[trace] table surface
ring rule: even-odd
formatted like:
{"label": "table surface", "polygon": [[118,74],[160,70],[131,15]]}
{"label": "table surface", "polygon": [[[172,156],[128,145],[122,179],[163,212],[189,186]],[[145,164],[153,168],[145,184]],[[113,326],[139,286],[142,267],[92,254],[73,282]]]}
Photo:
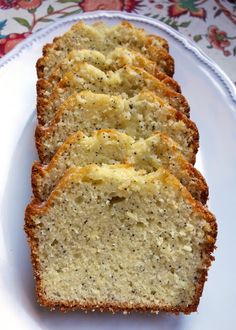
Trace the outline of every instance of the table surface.
{"label": "table surface", "polygon": [[211,58],[219,65],[232,80],[236,85],[236,0],[168,0],[164,1],[146,0],[74,0],[40,1],[42,0],[0,0],[0,57],[2,57],[12,49],[20,42],[39,29],[63,17],[77,13],[81,13],[86,11],[103,10],[118,10],[136,13],[151,17],[166,23],[192,40]]}

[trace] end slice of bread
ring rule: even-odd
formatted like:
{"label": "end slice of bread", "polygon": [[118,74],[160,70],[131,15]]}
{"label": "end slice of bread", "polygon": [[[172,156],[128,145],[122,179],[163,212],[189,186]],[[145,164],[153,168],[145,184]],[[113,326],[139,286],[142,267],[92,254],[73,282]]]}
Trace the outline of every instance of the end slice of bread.
{"label": "end slice of bread", "polygon": [[[37,87],[37,91],[38,95],[37,100],[37,107],[38,119],[40,123],[48,123],[52,118],[55,113],[62,102],[74,92],[79,92],[85,90],[89,90],[96,93],[103,93],[113,95],[118,95],[122,94],[125,97],[132,97],[144,90],[148,90],[153,92],[167,103],[179,111],[189,116],[189,106],[185,98],[182,94],[176,92],[169,88],[161,81],[157,79],[145,71],[136,67],[126,66],[114,72],[104,72],[97,68],[87,63],[81,63],[76,66],[76,70],[67,72],[56,86],[51,91],[51,84],[44,80],[38,80]],[[47,96],[51,93],[49,98]]]}
{"label": "end slice of bread", "polygon": [[195,124],[184,115],[168,105],[168,104],[151,92],[144,92],[137,95],[132,98],[125,99],[120,96],[113,96],[102,94],[95,94],[88,91],[74,94],[65,101],[60,107],[49,127],[38,126],[36,130],[36,144],[41,162],[47,163],[51,159],[55,152],[68,136],[78,131],[82,131],[91,134],[94,130],[114,128],[123,131],[135,139],[143,138],[147,138],[156,131],[162,132],[168,135],[179,144],[183,154],[189,162],[194,163],[196,153],[198,149],[198,131]]}
{"label": "end slice of bread", "polygon": [[179,146],[171,139],[167,136],[159,132],[144,140],[142,139],[137,141],[125,134],[115,130],[102,130],[93,132],[91,138],[81,132],[77,132],[69,137],[57,151],[49,164],[44,166],[38,162],[34,163],[32,169],[32,184],[34,197],[42,201],[46,200],[64,174],[66,170],[73,166],[82,167],[94,163],[98,165],[107,164],[125,163],[132,164],[137,169],[143,169],[148,172],[152,172],[162,167],[168,170],[179,179],[182,184],[190,191],[194,198],[205,204],[208,196],[208,187],[202,175],[190,164],[185,159],[179,150]]}
{"label": "end slice of bread", "polygon": [[176,313],[183,312],[187,314],[196,311],[210,264],[213,258],[211,254],[214,249],[216,237],[216,224],[214,216],[198,202],[194,200],[190,193],[182,186],[176,178],[161,168],[156,172],[147,174],[143,171],[136,171],[128,165],[102,166],[91,165],[80,169],[75,168],[69,169],[45,203],[39,204],[35,200],[27,207],[25,215],[25,230],[28,236],[36,281],[36,289],[40,304],[51,309],[72,310],[81,308],[86,310],[95,309],[115,311],[164,311]]}
{"label": "end slice of bread", "polygon": [[91,25],[87,25],[81,21],[76,24],[66,33],[60,37],[55,38],[53,42],[44,46],[43,51],[43,57],[38,60],[37,65],[38,78],[48,78],[48,77],[55,66],[73,49],[94,49],[99,51],[106,55],[109,52],[119,46],[130,48],[141,53],[146,57],[155,62],[159,63],[161,58],[167,74],[172,76],[174,72],[174,62],[168,51],[168,44],[166,40],[157,36],[152,35],[148,36],[144,30],[136,28],[128,22],[124,22],[110,28],[101,22]]}

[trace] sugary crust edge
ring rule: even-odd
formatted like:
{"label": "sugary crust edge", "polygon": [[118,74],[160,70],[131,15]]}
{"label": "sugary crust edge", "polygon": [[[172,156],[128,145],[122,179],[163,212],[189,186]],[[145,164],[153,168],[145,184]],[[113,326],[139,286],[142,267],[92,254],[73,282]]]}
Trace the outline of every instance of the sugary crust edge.
{"label": "sugary crust edge", "polygon": [[188,173],[190,177],[194,177],[198,182],[198,193],[199,197],[197,199],[197,194],[194,196],[192,196],[204,205],[206,204],[208,199],[209,193],[209,189],[205,179],[201,173],[192,165],[186,161],[185,166],[186,166],[186,170]]}
{"label": "sugary crust edge", "polygon": [[[63,34],[62,36],[56,37],[53,39],[52,43],[45,44],[42,51],[43,55],[42,57],[37,60],[36,66],[37,74],[38,78],[44,78],[44,68],[47,62],[47,57],[48,55],[56,46],[57,41],[63,38]],[[168,57],[169,54],[168,51],[169,51],[169,47],[168,43],[165,39],[155,35],[147,35],[147,46],[152,44],[152,40],[154,39],[158,40],[162,40],[163,44],[163,48],[160,48],[163,52],[163,56],[164,56],[164,52],[166,53],[166,57],[163,59],[167,60],[167,57],[168,59],[168,65],[169,69],[167,73],[168,75],[173,76],[174,72],[174,62],[172,57],[170,56]],[[127,26],[125,27],[132,29],[137,29],[137,28],[133,26],[133,25],[126,21],[124,21],[120,24]],[[151,51],[158,51],[159,48],[155,47],[154,46],[152,47],[148,47],[151,48]],[[143,30],[144,32],[144,29],[140,29]]]}
{"label": "sugary crust edge", "polygon": [[[60,154],[62,154],[66,150],[68,145],[75,143],[75,142],[80,139],[85,135],[79,131],[75,133],[70,135],[58,149],[48,164],[44,165],[37,161],[33,163],[32,170],[31,180],[33,192],[36,199],[42,200],[40,196],[39,189],[38,178],[41,177],[41,178],[45,177],[50,169],[54,167]],[[194,177],[197,182],[197,189],[196,194],[193,194],[194,198],[198,200],[203,204],[206,204],[208,197],[209,192],[208,187],[204,178],[200,172],[196,169],[188,162],[184,158],[180,161],[182,164],[182,168],[188,172],[189,177]],[[92,135],[96,137],[96,134],[104,132],[111,132],[111,134],[114,134],[114,130],[109,130],[105,129],[103,130],[95,131]],[[161,134],[162,137],[165,138],[165,134],[159,132],[158,135]],[[189,188],[186,186],[187,190]]]}
{"label": "sugary crust edge", "polygon": [[31,178],[32,191],[35,198],[36,199],[39,201],[43,201],[42,200],[40,197],[40,195],[38,187],[38,178],[42,178],[45,177],[46,173],[46,172],[43,165],[38,161],[34,161],[32,165]]}
{"label": "sugary crust edge", "polygon": [[[172,89],[178,93],[181,93],[181,88],[178,82],[172,78],[170,77],[166,74],[157,70],[156,70],[154,75],[153,76],[159,80],[166,84],[166,86]],[[148,70],[147,72],[149,73]]]}
{"label": "sugary crust edge", "polygon": [[[166,50],[162,49],[158,49],[151,46],[150,48],[149,46],[149,51],[154,53],[157,60],[161,59],[160,58],[166,63],[164,71],[167,76],[173,77],[175,70],[175,63],[173,58]],[[153,58],[153,62],[155,62],[154,60]]]}
{"label": "sugary crust edge", "polygon": [[[35,140],[36,146],[39,156],[39,158],[42,163],[46,163],[47,159],[46,155],[45,155],[43,146],[45,137],[49,135],[55,130],[56,130],[57,124],[60,120],[60,106],[59,109],[48,127],[43,126],[40,114],[39,115],[38,119],[39,123],[36,128],[35,133]],[[189,148],[192,148],[193,151],[192,158],[188,160],[191,164],[195,164],[196,156],[199,146],[199,133],[196,124],[190,120],[187,116],[173,108],[173,113],[177,121],[183,121],[187,128],[191,129],[193,133],[193,141],[191,145],[189,145]]]}
{"label": "sugary crust edge", "polygon": [[36,108],[37,112],[37,119],[39,124],[42,125],[46,125],[45,114],[45,108],[47,108],[49,104],[49,98],[44,97],[44,93],[47,89],[51,89],[52,87],[52,85],[46,80],[42,79],[38,79],[37,84],[36,82],[37,100]]}
{"label": "sugary crust edge", "polygon": [[198,151],[199,147],[199,132],[197,127],[195,123],[185,115],[184,114],[179,112],[180,111],[175,111],[175,117],[177,121],[183,121],[187,128],[191,129],[192,133],[192,144],[188,146],[191,147],[193,151],[192,158],[188,162],[194,165],[196,160],[196,155]]}
{"label": "sugary crust edge", "polygon": [[[53,301],[46,298],[41,281],[40,274],[40,267],[38,255],[38,245],[33,232],[34,225],[32,217],[48,209],[53,202],[54,197],[67,185],[67,177],[74,169],[70,169],[67,173],[60,181],[56,189],[51,194],[47,202],[45,202],[43,207],[40,207],[39,201],[35,199],[27,206],[25,213],[25,222],[24,229],[27,235],[29,245],[31,249],[31,257],[33,268],[34,277],[36,281],[36,292],[40,305],[52,309],[50,310],[58,309],[63,312],[81,309],[84,310],[95,310],[116,312],[121,311],[129,312],[133,311],[146,312],[152,312],[159,311],[168,312],[176,314],[182,313],[187,314],[197,311],[198,304],[202,293],[205,281],[207,280],[208,270],[214,258],[211,254],[214,251],[217,234],[217,226],[215,217],[211,212],[199,202],[193,199],[190,193],[179,183],[177,179],[172,181],[172,184],[177,185],[183,195],[190,202],[197,212],[201,212],[205,219],[211,225],[211,235],[207,235],[207,242],[203,247],[208,258],[205,262],[200,273],[199,280],[196,284],[196,294],[192,304],[186,307],[172,308],[168,306],[148,305],[143,306],[138,304],[130,307],[128,303],[116,304],[111,302],[103,303],[87,302],[86,304],[73,301]],[[80,169],[81,175],[86,175],[87,167]],[[131,167],[128,165],[119,165],[122,167]]]}

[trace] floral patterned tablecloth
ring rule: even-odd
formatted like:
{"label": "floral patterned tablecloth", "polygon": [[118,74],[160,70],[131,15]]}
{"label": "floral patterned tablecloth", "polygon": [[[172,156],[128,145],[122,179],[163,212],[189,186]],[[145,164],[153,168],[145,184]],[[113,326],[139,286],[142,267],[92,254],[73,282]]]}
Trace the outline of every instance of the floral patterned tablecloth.
{"label": "floral patterned tablecloth", "polygon": [[220,65],[220,66],[233,81],[236,85],[236,0],[167,0],[163,1],[147,0],[61,0],[54,1],[45,0],[0,0],[0,58],[8,52],[17,44],[39,29],[63,17],[74,14],[88,11],[101,10],[117,10],[138,13],[161,21],[169,25],[197,43],[207,55]]}

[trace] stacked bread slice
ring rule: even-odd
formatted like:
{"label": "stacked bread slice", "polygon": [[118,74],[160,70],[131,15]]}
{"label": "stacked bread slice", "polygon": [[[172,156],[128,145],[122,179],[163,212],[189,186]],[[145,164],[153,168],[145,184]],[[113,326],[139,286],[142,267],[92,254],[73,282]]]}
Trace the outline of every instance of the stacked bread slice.
{"label": "stacked bread slice", "polygon": [[34,197],[25,212],[25,228],[30,246],[38,299],[41,305],[54,309],[67,310],[83,309],[90,310],[130,311],[135,310],[156,312],[160,311],[189,313],[196,310],[200,299],[215,245],[217,228],[215,219],[205,205],[208,197],[208,188],[204,178],[194,166],[199,140],[198,128],[189,118],[189,106],[178,83],[172,78],[174,71],[174,61],[168,51],[168,41],[158,36],[150,35],[126,22],[110,27],[101,22],[90,25],[79,22],[63,35],[44,47],[43,56],[37,63],[38,80],[37,85],[37,124],[35,138],[40,161],[34,162],[32,170],[32,185]]}

